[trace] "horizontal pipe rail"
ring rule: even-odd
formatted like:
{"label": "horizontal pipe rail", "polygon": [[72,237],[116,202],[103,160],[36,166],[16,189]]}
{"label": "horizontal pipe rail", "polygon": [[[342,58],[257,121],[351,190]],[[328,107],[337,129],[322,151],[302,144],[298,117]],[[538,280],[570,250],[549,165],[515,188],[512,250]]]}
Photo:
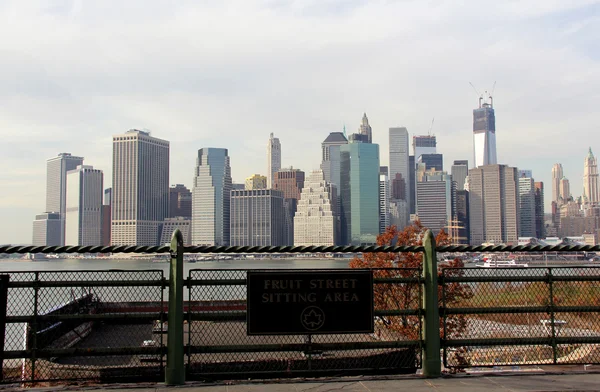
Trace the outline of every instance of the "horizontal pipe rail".
{"label": "horizontal pipe rail", "polygon": [[586,337],[580,336],[578,337],[555,337],[554,339],[551,337],[524,338],[493,338],[471,339],[455,339],[449,340],[441,339],[442,347],[482,346],[515,346],[538,345],[552,345],[554,341],[557,344],[600,344],[600,336],[596,336]]}
{"label": "horizontal pipe rail", "polygon": [[[570,276],[552,275],[551,279],[547,274],[538,276],[456,276],[442,276],[439,280],[439,285],[442,285],[446,283],[485,283],[508,282],[544,282],[548,283],[551,280],[554,282],[573,282],[598,281],[600,280],[600,276],[587,275]],[[587,267],[591,269],[595,267]]]}
{"label": "horizontal pipe rail", "polygon": [[103,321],[122,322],[126,321],[143,322],[147,322],[161,319],[161,312],[149,312],[145,313],[113,313],[91,314],[61,314],[41,315],[35,316],[31,315],[23,316],[6,316],[6,323],[32,323],[35,321],[42,322],[47,321],[51,322],[68,321],[79,321],[83,322],[90,321]]}
{"label": "horizontal pipe rail", "polygon": [[158,280],[98,280],[86,281],[80,280],[66,281],[68,280],[60,281],[33,281],[9,281],[8,288],[44,288],[77,287],[82,287],[86,288],[93,287],[155,287],[164,288],[169,282],[165,279]]}
{"label": "horizontal pipe rail", "polygon": [[378,349],[418,348],[422,345],[422,341],[392,341],[370,342],[321,343],[315,343],[307,344],[303,343],[293,344],[273,344],[251,345],[227,345],[187,346],[186,349],[192,354],[234,353],[265,352],[317,351],[344,351],[355,350]]}
{"label": "horizontal pipe rail", "polygon": [[440,308],[440,313],[448,315],[458,315],[462,314],[466,315],[489,314],[505,314],[512,313],[516,314],[535,313],[548,313],[552,312],[559,313],[579,313],[600,312],[600,306],[509,306],[505,307],[488,307],[466,308]]}
{"label": "horizontal pipe rail", "polygon": [[[203,286],[244,286],[248,283],[246,279],[187,279],[185,283],[186,287]],[[396,283],[405,284],[419,284],[423,282],[423,279],[419,277],[398,277],[396,278],[374,278],[373,283],[376,284],[392,284]]]}
{"label": "horizontal pipe rail", "polygon": [[[35,358],[53,358],[76,357],[103,356],[145,355],[165,355],[167,351],[166,347],[102,347],[80,348],[54,349],[43,349],[35,350]],[[34,350],[13,350],[4,352],[4,359],[10,359],[33,358]]]}
{"label": "horizontal pipe rail", "polygon": [[[279,253],[283,254],[296,253],[414,253],[423,252],[423,246],[370,246],[184,246],[184,253],[233,253],[237,254],[248,253],[267,253],[274,254]],[[158,254],[169,254],[170,248],[166,246],[22,246],[0,245],[0,253],[13,254],[38,253],[135,253]],[[461,245],[436,246],[436,252],[441,253],[470,252],[496,253],[505,252],[596,252],[600,251],[600,245],[584,245],[563,244],[559,245],[481,245],[477,246]]]}
{"label": "horizontal pipe rail", "polygon": [[[213,311],[209,312],[200,312],[184,313],[184,319],[196,321],[246,321],[247,314],[246,311],[230,311],[220,312]],[[419,309],[400,309],[396,310],[375,310],[373,314],[375,317],[396,316],[418,316],[423,312]]]}

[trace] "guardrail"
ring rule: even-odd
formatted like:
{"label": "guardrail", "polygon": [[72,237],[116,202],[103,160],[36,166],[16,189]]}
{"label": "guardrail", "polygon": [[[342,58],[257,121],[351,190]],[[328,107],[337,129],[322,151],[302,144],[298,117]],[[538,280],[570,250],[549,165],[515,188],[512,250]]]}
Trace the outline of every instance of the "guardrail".
{"label": "guardrail", "polygon": [[[184,343],[184,322],[205,321],[216,321],[217,317],[243,321],[244,312],[231,312],[225,315],[188,311],[184,312],[184,287],[192,288],[203,285],[199,279],[183,279],[183,254],[189,253],[423,253],[422,273],[418,280],[422,287],[422,306],[417,309],[399,309],[380,311],[377,317],[396,315],[417,316],[422,326],[422,338],[415,341],[396,341],[394,347],[410,347],[422,350],[423,375],[434,378],[441,374],[442,362],[449,368],[463,368],[467,366],[493,366],[499,364],[531,364],[532,360],[483,362],[478,360],[481,356],[481,347],[502,346],[505,342],[515,346],[537,345],[551,347],[552,361],[538,360],[538,363],[561,363],[562,354],[574,356],[580,354],[562,350],[562,344],[591,345],[600,344],[596,335],[568,337],[558,334],[559,323],[556,314],[573,313],[594,314],[599,311],[597,305],[562,305],[552,302],[555,295],[556,275],[551,271],[545,276],[518,277],[453,276],[444,268],[439,276],[436,252],[589,252],[600,251],[600,246],[577,245],[477,246],[458,245],[436,246],[433,236],[428,230],[420,246],[295,246],[267,247],[183,246],[181,233],[176,230],[170,247],[160,246],[0,246],[0,253],[169,253],[171,258],[169,279],[162,278],[153,280],[131,279],[120,282],[109,279],[73,279],[63,282],[41,279],[39,275],[27,283],[13,279],[9,283],[9,302],[14,290],[25,290],[32,295],[33,305],[28,314],[8,314],[6,321],[8,326],[24,325],[36,332],[44,323],[91,322],[146,322],[158,320],[161,325],[168,320],[167,349],[161,340],[159,347],[132,347],[130,342],[121,346],[56,349],[36,347],[37,334],[28,333],[31,348],[14,349],[5,347],[4,361],[23,360],[23,372],[18,380],[39,381],[35,368],[37,363],[54,366],[43,361],[53,358],[94,355],[100,358],[111,356],[157,356],[159,362],[157,375],[164,371],[166,383],[172,385],[182,384],[191,365],[190,356],[212,353],[216,350],[222,353],[249,352],[272,350],[312,351],[317,347],[324,350],[341,349],[326,342],[289,343],[288,347],[277,349],[272,345],[253,347],[246,345],[221,346],[216,348],[190,342]],[[84,287],[107,290],[122,287],[136,288],[147,287],[161,288],[160,311],[137,314],[42,314],[40,304],[44,297],[44,291],[62,288]],[[548,286],[549,304],[533,306],[476,306],[472,303],[454,307],[446,307],[446,284],[479,285],[493,282],[519,284],[540,283]],[[484,315],[495,314],[527,315],[548,313],[547,323],[540,326],[551,333],[547,336],[535,337],[469,337],[448,335],[448,324],[458,317],[462,320],[486,320]],[[345,348],[374,348],[391,344],[378,342],[353,342]],[[99,377],[88,366],[74,378]],[[596,272],[576,282],[599,282],[600,274]],[[108,373],[122,373],[128,366],[112,367]],[[468,354],[455,355],[462,350]],[[166,366],[162,365],[166,354]]]}

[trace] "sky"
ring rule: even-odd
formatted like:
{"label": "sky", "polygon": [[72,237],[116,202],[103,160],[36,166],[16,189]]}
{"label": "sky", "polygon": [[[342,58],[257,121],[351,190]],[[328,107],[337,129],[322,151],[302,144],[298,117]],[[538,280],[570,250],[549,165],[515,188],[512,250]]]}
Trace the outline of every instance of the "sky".
{"label": "sky", "polygon": [[590,146],[595,154],[600,152],[600,130],[597,117],[600,91],[600,2],[580,0],[504,1],[322,0],[158,1],[0,0],[0,182],[4,191],[0,193],[0,243],[31,243],[33,217],[45,210],[46,160],[62,152],[85,157],[84,163],[104,171],[106,188],[110,186],[112,173],[112,136],[133,128],[150,130],[151,135],[171,141],[170,181],[191,187],[197,150],[204,147],[229,148],[234,183],[256,173],[266,174],[266,144],[271,131],[282,141],[282,164],[310,171],[320,167],[320,144],[331,131],[356,131],[365,111],[373,129],[373,142],[380,145],[381,165],[388,163],[388,127],[405,126],[411,135],[435,133],[447,169],[455,159],[473,159],[472,112],[479,100],[470,83],[480,92],[494,88],[498,162],[533,171],[534,180],[545,182],[546,211],[551,200],[551,167],[561,162],[575,197],[581,194],[584,159]]}

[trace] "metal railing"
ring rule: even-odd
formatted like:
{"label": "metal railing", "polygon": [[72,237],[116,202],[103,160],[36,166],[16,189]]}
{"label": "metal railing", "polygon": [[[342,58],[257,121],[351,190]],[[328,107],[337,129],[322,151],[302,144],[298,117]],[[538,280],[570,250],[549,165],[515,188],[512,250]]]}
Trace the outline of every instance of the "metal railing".
{"label": "metal railing", "polygon": [[[162,335],[154,337],[151,326],[153,322],[165,320],[164,288],[166,281],[161,270],[112,271],[62,271],[10,272],[5,335],[3,377],[4,382],[30,382],[87,379],[103,380],[110,379],[144,377],[159,379],[164,372],[164,344]],[[157,347],[144,347],[144,341],[157,340]],[[149,357],[153,357],[153,361],[145,361]]]}
{"label": "metal railing", "polygon": [[[449,368],[550,365],[565,364],[585,364],[600,363],[600,286],[600,267],[575,267],[540,267],[493,269],[443,269],[440,281],[442,288],[442,306],[440,311],[444,326],[448,326],[450,318],[467,324],[459,334],[444,331],[442,338],[444,365]],[[454,284],[468,285],[474,294],[469,298],[451,305],[446,303],[445,296],[448,287]]]}
{"label": "metal railing", "polygon": [[[547,246],[436,246],[433,236],[428,230],[420,246],[351,246],[265,247],[183,246],[181,233],[176,230],[170,247],[128,246],[41,247],[33,246],[0,246],[0,253],[170,253],[171,261],[168,281],[160,271],[136,271],[131,273],[162,274],[150,278],[131,275],[115,278],[114,274],[126,274],[122,271],[82,271],[87,276],[67,277],[68,272],[42,272],[10,273],[6,344],[4,350],[4,381],[38,381],[74,379],[108,379],[112,376],[140,376],[146,379],[164,376],[168,385],[182,384],[187,378],[223,374],[269,372],[269,367],[256,361],[261,355],[277,356],[286,353],[307,356],[301,365],[296,364],[297,374],[310,370],[318,374],[317,352],[365,354],[366,350],[372,352],[408,348],[416,351],[415,365],[421,364],[425,376],[436,377],[441,374],[443,364],[449,368],[519,364],[600,363],[595,351],[600,342],[593,319],[598,319],[599,303],[557,303],[561,291],[573,293],[573,287],[562,287],[563,282],[589,287],[581,288],[579,293],[595,293],[591,283],[600,281],[600,272],[592,268],[583,276],[558,273],[556,268],[544,269],[545,273],[530,276],[522,272],[514,276],[502,275],[485,276],[486,270],[438,268],[436,252],[600,252],[600,246],[567,245]],[[423,253],[422,271],[416,277],[376,276],[377,286],[415,284],[420,288],[416,306],[391,309],[375,309],[379,322],[396,317],[411,319],[418,331],[418,335],[384,340],[341,341],[335,337],[329,340],[314,339],[297,341],[290,337],[287,341],[249,342],[232,333],[244,319],[244,309],[213,313],[193,308],[193,302],[203,292],[220,289],[243,291],[245,279],[242,272],[224,279],[204,276],[206,270],[193,272],[186,280],[183,275],[183,253],[311,253]],[[98,338],[95,346],[84,339],[67,348],[52,348],[53,339],[63,330],[86,329],[86,322],[100,326],[143,325],[135,340],[117,332],[108,334],[122,343],[109,342],[108,337]],[[46,300],[57,293],[87,309],[75,315],[73,308],[61,312],[43,306]],[[201,325],[208,321],[230,329],[232,341],[211,343],[207,338],[212,332]],[[503,333],[499,315],[510,315],[515,320],[508,329],[523,322],[529,328],[527,336]],[[89,310],[112,298],[115,303],[132,302],[136,312],[112,309],[93,312]],[[456,286],[472,289],[473,296],[465,296],[461,302],[450,302],[451,289]],[[522,294],[538,293],[541,303],[514,303],[518,285]],[[329,369],[366,368],[347,356]],[[15,328],[20,331],[26,346],[16,347],[11,341]],[[151,299],[136,300],[136,291],[156,290]],[[151,339],[159,344],[145,347],[138,341],[149,331]],[[7,372],[7,362],[13,364],[20,360],[20,373]],[[68,363],[69,357],[88,358],[92,363]],[[483,326],[494,332],[488,335],[472,334]],[[227,365],[208,367],[210,356]],[[486,287],[496,287],[496,291],[487,288],[488,303],[476,303],[486,292]],[[107,358],[123,360],[118,366],[107,362]],[[256,354],[241,366],[239,359]],[[536,346],[533,352],[514,348]],[[148,302],[159,305],[140,311]],[[27,298],[26,305],[17,305],[20,298]],[[184,299],[186,286],[189,297],[187,305]],[[154,361],[142,363],[150,355]],[[159,328],[159,334],[152,334],[154,327]],[[600,295],[590,294],[585,298],[596,298]],[[109,275],[92,277],[93,273]],[[499,305],[495,301],[509,301]]]}
{"label": "metal railing", "polygon": [[[402,372],[414,372],[420,365],[420,351],[422,343],[421,312],[422,284],[420,269],[373,269],[375,301],[374,315],[376,319],[374,334],[281,335],[277,336],[246,336],[246,301],[247,270],[217,269],[194,269],[189,271],[188,285],[190,304],[209,303],[213,306],[189,306],[185,314],[187,338],[186,347],[188,378],[233,377],[255,377],[284,374],[290,376],[326,374],[347,375],[352,374]],[[413,334],[409,337],[395,332],[387,326],[407,323],[411,325]],[[377,297],[404,299],[408,292],[412,300],[406,308],[399,306],[400,301],[380,301]],[[286,273],[300,272],[305,270],[286,270]],[[318,270],[322,272],[335,272],[344,270]]]}

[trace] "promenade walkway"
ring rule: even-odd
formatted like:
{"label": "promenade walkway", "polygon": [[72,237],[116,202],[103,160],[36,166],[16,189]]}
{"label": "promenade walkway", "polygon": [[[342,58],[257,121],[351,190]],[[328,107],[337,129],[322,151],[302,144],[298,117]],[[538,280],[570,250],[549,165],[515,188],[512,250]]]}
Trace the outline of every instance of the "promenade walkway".
{"label": "promenade walkway", "polygon": [[[39,392],[54,391],[71,391],[78,390],[119,392],[123,391],[144,392],[165,392],[169,391],[196,392],[327,392],[335,391],[350,392],[383,392],[402,391],[419,392],[430,391],[469,392],[482,391],[486,392],[501,391],[505,392],[514,391],[600,391],[600,373],[591,373],[563,374],[493,375],[455,376],[436,379],[428,379],[412,377],[360,378],[346,378],[327,380],[285,380],[262,382],[237,381],[213,384],[189,383],[184,386],[168,387],[162,384],[122,384],[100,385],[75,385],[41,388],[15,389]],[[0,391],[13,390],[10,386],[0,386]]]}

